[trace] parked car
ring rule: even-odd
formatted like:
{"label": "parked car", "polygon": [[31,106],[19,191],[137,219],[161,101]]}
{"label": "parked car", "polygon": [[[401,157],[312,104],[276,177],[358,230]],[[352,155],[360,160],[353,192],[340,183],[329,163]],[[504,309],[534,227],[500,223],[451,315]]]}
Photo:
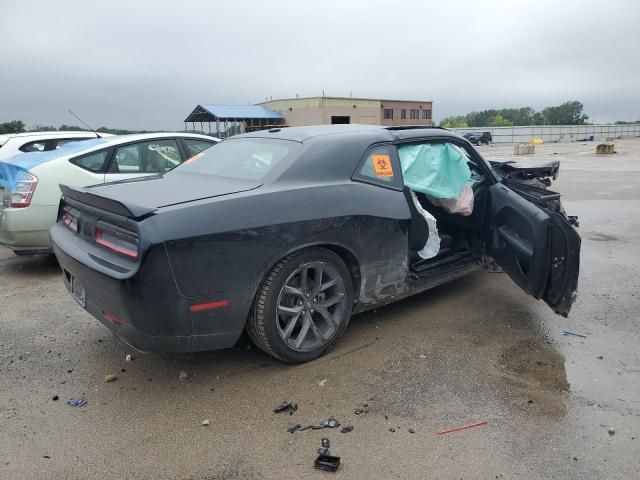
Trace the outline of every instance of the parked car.
{"label": "parked car", "polygon": [[[575,298],[578,279],[580,237],[562,212],[559,195],[547,190],[505,179],[458,134],[435,128],[334,125],[267,130],[233,137],[164,175],[85,188],[64,187],[58,222],[51,229],[53,249],[61,265],[66,286],[78,303],[121,339],[139,350],[156,352],[209,350],[233,346],[245,328],[260,349],[286,362],[307,362],[327,352],[343,333],[352,314],[397,301],[473,271],[493,259],[524,292],[547,303],[557,313],[566,317]],[[474,209],[469,217],[451,214],[420,197],[421,206],[437,218],[440,251],[436,257],[425,260],[417,254],[429,234],[426,219],[418,211],[403,178],[398,151],[406,145],[449,147],[464,154],[473,179]]]}
{"label": "parked car", "polygon": [[491,132],[486,131],[484,132],[468,132],[463,135],[469,142],[475,145],[480,145],[484,144],[489,145],[492,143],[492,136]]}
{"label": "parked car", "polygon": [[[44,152],[58,149],[67,143],[82,140],[97,138],[97,136],[94,132],[82,131],[51,131],[47,132],[29,132],[14,134],[0,134],[0,161],[14,156],[21,153],[34,152]],[[110,134],[99,134],[103,137],[110,137]]]}
{"label": "parked car", "polygon": [[17,254],[33,254],[50,252],[49,228],[55,223],[61,194],[59,184],[63,183],[72,186],[84,186],[137,177],[164,173],[196,154],[215,144],[219,139],[201,135],[172,133],[144,134],[113,136],[69,143],[54,151],[23,153],[0,162],[0,244],[9,247]]}

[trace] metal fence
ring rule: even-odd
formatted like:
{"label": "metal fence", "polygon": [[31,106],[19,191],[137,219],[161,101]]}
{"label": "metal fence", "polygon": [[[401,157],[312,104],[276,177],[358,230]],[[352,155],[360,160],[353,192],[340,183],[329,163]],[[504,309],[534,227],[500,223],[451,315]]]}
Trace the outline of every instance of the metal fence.
{"label": "metal fence", "polygon": [[626,124],[622,125],[604,124],[597,125],[547,125],[503,127],[488,127],[456,128],[450,129],[461,135],[470,132],[491,132],[493,143],[527,143],[534,138],[541,138],[545,143],[556,142],[599,141],[604,141],[610,138],[612,139],[640,137],[640,124]]}

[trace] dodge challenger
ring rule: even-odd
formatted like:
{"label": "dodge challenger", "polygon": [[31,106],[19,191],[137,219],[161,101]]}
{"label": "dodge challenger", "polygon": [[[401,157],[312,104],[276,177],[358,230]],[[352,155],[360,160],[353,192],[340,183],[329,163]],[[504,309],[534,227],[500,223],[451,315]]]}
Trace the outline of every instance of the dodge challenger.
{"label": "dodge challenger", "polygon": [[[516,175],[517,166],[486,162],[466,139],[439,128],[336,125],[276,129],[239,135],[223,141],[168,172],[147,177],[82,188],[63,186],[57,222],[50,231],[53,248],[62,268],[64,282],[75,300],[123,341],[140,350],[156,352],[200,351],[231,347],[245,329],[259,349],[285,362],[307,362],[327,352],[339,339],[353,314],[394,302],[484,267],[503,270],[526,293],[547,303],[555,313],[566,317],[577,294],[580,242],[574,217],[566,217],[558,192],[519,179],[531,179],[536,173]],[[445,203],[409,187],[402,159],[416,151],[448,152],[468,174],[466,207],[458,213]],[[425,256],[425,243],[436,240],[434,251]]]}

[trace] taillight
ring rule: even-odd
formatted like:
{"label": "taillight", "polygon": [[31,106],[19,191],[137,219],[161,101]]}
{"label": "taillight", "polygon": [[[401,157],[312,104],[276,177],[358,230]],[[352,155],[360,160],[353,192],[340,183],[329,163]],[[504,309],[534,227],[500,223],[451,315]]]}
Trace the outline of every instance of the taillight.
{"label": "taillight", "polygon": [[9,206],[13,208],[24,208],[30,206],[38,180],[35,176],[29,173],[25,172],[17,183],[10,195],[9,202]]}
{"label": "taillight", "polygon": [[63,209],[62,221],[69,229],[76,233],[78,232],[78,224],[76,218],[71,211],[70,207],[66,206]]}
{"label": "taillight", "polygon": [[95,240],[98,245],[133,259],[137,259],[139,254],[138,251],[138,241],[137,237],[111,229],[102,225],[98,225],[95,229]]}

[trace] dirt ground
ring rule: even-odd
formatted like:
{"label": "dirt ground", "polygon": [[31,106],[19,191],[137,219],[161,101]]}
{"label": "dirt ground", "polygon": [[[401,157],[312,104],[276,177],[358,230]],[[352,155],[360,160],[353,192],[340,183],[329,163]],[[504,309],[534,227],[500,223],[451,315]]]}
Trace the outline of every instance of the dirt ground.
{"label": "dirt ground", "polygon": [[[568,320],[555,315],[545,304],[527,297],[504,274],[480,272],[391,306],[354,317],[343,339],[329,355],[306,365],[286,366],[260,353],[245,338],[233,349],[212,353],[164,356],[137,353],[123,344],[78,306],[66,292],[56,262],[42,257],[20,258],[0,247],[0,479],[281,479],[285,478],[456,479],[621,479],[638,478],[640,444],[640,140],[616,141],[616,155],[595,156],[595,144],[546,144],[525,161],[562,160],[561,175],[553,187],[563,193],[567,212],[580,217],[582,244],[579,296]],[[336,476],[311,468],[323,436],[331,439],[332,452],[343,458]],[[288,426],[315,424],[332,416],[354,430],[344,434],[339,429],[288,433]],[[509,159],[512,146],[480,147],[486,158]],[[487,425],[439,436],[438,429],[487,420]],[[272,413],[273,408],[285,399],[300,404],[294,415]],[[86,398],[87,406],[72,408],[65,403],[69,399]],[[563,336],[563,329],[586,334],[586,338]],[[106,374],[117,374],[117,381],[105,383]],[[181,370],[188,374],[187,380],[179,380]]]}

